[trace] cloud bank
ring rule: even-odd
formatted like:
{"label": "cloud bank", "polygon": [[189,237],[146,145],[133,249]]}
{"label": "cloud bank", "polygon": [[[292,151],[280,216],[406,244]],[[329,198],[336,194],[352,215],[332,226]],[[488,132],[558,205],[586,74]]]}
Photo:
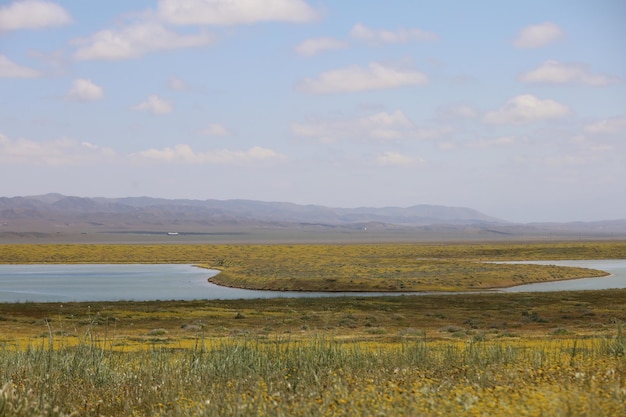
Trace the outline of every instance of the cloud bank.
{"label": "cloud bank", "polygon": [[72,19],[68,12],[62,7],[55,3],[49,1],[35,0],[21,0],[0,8],[0,31],[4,31],[24,29],[41,29],[45,28],[65,25],[71,23]]}
{"label": "cloud bank", "polygon": [[367,42],[373,44],[398,43],[406,43],[412,41],[434,41],[439,39],[438,35],[432,32],[428,32],[417,28],[407,29],[403,28],[393,31],[382,29],[372,29],[361,23],[357,23],[350,31],[350,36],[354,39]]}
{"label": "cloud bank", "polygon": [[172,103],[157,96],[153,94],[149,96],[146,100],[133,107],[134,110],[141,111],[147,111],[157,115],[170,113],[173,111],[174,107]]}
{"label": "cloud bank", "polygon": [[339,40],[333,38],[327,37],[323,37],[321,38],[309,39],[304,41],[295,47],[295,51],[301,56],[310,57],[326,51],[342,49],[347,48],[349,44],[348,42]]}
{"label": "cloud bank", "polygon": [[327,71],[322,73],[315,78],[306,78],[295,85],[296,91],[308,94],[327,94],[376,90],[428,84],[428,77],[423,73],[414,69],[396,68],[372,61],[367,67],[353,66]]}
{"label": "cloud bank", "polygon": [[77,79],[73,81],[72,86],[66,95],[66,99],[74,101],[93,101],[102,99],[104,96],[104,92],[103,88],[97,85],[88,79]]}
{"label": "cloud bank", "polygon": [[564,63],[554,60],[547,60],[537,68],[528,72],[522,74],[519,78],[522,82],[530,83],[581,84],[593,86],[604,86],[622,81],[617,77],[613,77],[605,75],[591,73],[587,66],[583,64],[570,64]]}
{"label": "cloud bank", "polygon": [[530,94],[526,94],[513,97],[508,100],[501,108],[486,113],[483,119],[485,122],[493,124],[525,124],[544,120],[561,118],[570,114],[571,110],[566,106],[556,101],[549,99],[540,99]]}
{"label": "cloud bank", "polygon": [[43,165],[52,166],[87,165],[96,162],[101,162],[110,161],[117,156],[112,149],[98,146],[88,142],[82,142],[72,139],[66,138],[41,142],[25,139],[12,140],[0,133],[0,162],[7,165],[12,164]]}
{"label": "cloud bank", "polygon": [[157,13],[162,20],[169,23],[181,25],[226,25],[249,24],[270,21],[279,21],[297,23],[309,22],[317,19],[318,13],[305,2],[300,0],[266,0],[262,1],[254,0],[161,0],[158,5]]}
{"label": "cloud bank", "polygon": [[522,29],[513,41],[514,45],[519,48],[538,48],[543,47],[561,40],[564,36],[564,32],[557,24],[550,22],[544,22],[546,23],[537,24],[528,26]]}
{"label": "cloud bank", "polygon": [[296,136],[314,138],[323,143],[331,143],[342,139],[355,140],[370,140],[382,142],[409,139],[434,139],[449,133],[451,128],[444,126],[433,128],[425,128],[416,126],[402,111],[398,110],[392,112],[381,112],[358,118],[333,120],[312,120],[305,123],[291,123],[291,132]]}
{"label": "cloud bank", "polygon": [[151,149],[131,155],[132,159],[136,161],[152,162],[176,164],[189,164],[196,165],[201,164],[236,165],[256,162],[278,160],[284,159],[285,157],[273,150],[257,146],[252,147],[246,151],[218,150],[203,152],[194,151],[189,145],[183,144],[179,144],[172,147],[168,147],[160,149]]}
{"label": "cloud bank", "polygon": [[196,151],[188,144],[178,144],[173,147],[167,147],[159,149],[150,149],[128,154],[120,154],[109,148],[103,147],[87,142],[81,142],[71,139],[65,138],[40,142],[26,139],[11,140],[7,136],[0,134],[0,162],[6,164],[60,166],[79,166],[103,164],[142,164],[146,163],[157,164],[216,165],[238,165],[263,162],[281,161],[287,157],[271,149],[258,146],[254,146],[245,151],[238,151],[225,149],[208,151]]}
{"label": "cloud bank", "polygon": [[208,45],[214,42],[215,37],[204,30],[197,34],[180,34],[166,27],[158,22],[138,22],[119,29],[107,29],[99,31],[88,37],[73,40],[73,44],[78,47],[73,57],[78,60],[120,60],[140,57],[151,52],[182,48],[198,47]]}

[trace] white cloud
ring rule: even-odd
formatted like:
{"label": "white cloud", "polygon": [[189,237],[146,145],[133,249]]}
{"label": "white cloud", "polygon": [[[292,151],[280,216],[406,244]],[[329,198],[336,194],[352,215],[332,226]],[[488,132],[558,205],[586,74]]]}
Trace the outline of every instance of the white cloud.
{"label": "white cloud", "polygon": [[392,151],[388,151],[380,155],[376,159],[376,163],[381,166],[404,166],[413,165],[420,162],[423,162],[423,159],[419,158],[412,157],[396,152]]}
{"label": "white cloud", "polygon": [[144,163],[204,164],[237,165],[284,160],[285,156],[271,149],[256,146],[244,151],[220,150],[201,152],[194,151],[189,145],[184,144],[158,149],[150,149],[130,154],[118,154],[112,149],[103,147],[87,142],[81,142],[67,138],[41,142],[25,139],[12,140],[0,133],[0,164],[11,165],[79,166],[101,164]]}
{"label": "white cloud", "polygon": [[540,23],[542,24],[531,25],[523,28],[514,40],[513,43],[517,48],[535,48],[542,47],[560,40],[564,37],[564,33],[560,27],[554,23],[550,22]]}
{"label": "white cloud", "polygon": [[172,89],[178,91],[186,91],[190,89],[189,85],[183,80],[179,78],[176,77],[172,77],[168,82],[168,86]]}
{"label": "white cloud", "polygon": [[232,134],[230,130],[224,126],[218,123],[211,123],[209,126],[204,129],[201,130],[200,133],[205,135],[214,136],[218,136],[222,137],[229,136]]}
{"label": "white cloud", "polygon": [[438,40],[439,36],[436,34],[431,32],[427,32],[417,28],[409,29],[404,29],[404,28],[393,31],[379,29],[377,30],[369,28],[361,23],[357,23],[350,31],[350,36],[355,39],[365,41],[373,44],[396,43],[405,43],[411,41],[431,41]]}
{"label": "white cloud", "polygon": [[304,93],[313,94],[328,94],[346,92],[353,92],[394,88],[419,85],[428,83],[428,79],[426,75],[419,71],[412,69],[406,69],[390,67],[376,62],[372,62],[366,68],[355,66],[332,70],[321,73],[317,78],[307,78],[299,82],[295,86],[296,90]]}
{"label": "white cloud", "polygon": [[548,99],[540,99],[530,94],[526,94],[513,97],[506,102],[504,106],[497,110],[485,113],[483,120],[488,123],[497,124],[523,124],[543,120],[560,118],[568,115],[572,112],[568,107],[556,101]]}
{"label": "white cloud", "polygon": [[133,107],[134,110],[143,111],[148,111],[154,114],[164,114],[172,112],[174,108],[170,101],[162,99],[156,95],[152,94],[145,101]]}
{"label": "white cloud", "polygon": [[213,43],[215,39],[213,35],[203,31],[198,34],[188,35],[178,33],[167,28],[157,22],[140,22],[116,30],[108,29],[97,32],[89,37],[72,40],[77,47],[74,57],[79,60],[119,60],[139,57],[151,52],[172,49],[204,46]]}
{"label": "white cloud", "polygon": [[256,146],[244,151],[220,150],[201,152],[194,151],[189,145],[183,144],[179,144],[173,147],[168,147],[160,149],[151,149],[131,155],[132,160],[141,161],[186,164],[217,164],[221,165],[242,164],[265,161],[280,160],[286,157],[273,150]]}
{"label": "white cloud", "polygon": [[73,21],[67,11],[60,6],[50,1],[32,0],[23,0],[21,1],[16,1],[9,5],[0,8],[0,31],[16,30],[21,29],[37,29],[64,25]]}
{"label": "white cloud", "polygon": [[626,129],[626,117],[615,117],[598,121],[598,122],[585,126],[585,131],[589,133],[596,134],[607,134],[616,133],[622,130]]}
{"label": "white cloud", "polygon": [[567,64],[559,62],[555,60],[547,60],[536,69],[525,73],[519,77],[521,81],[531,83],[576,83],[594,86],[604,86],[613,83],[620,82],[619,78],[605,75],[593,74],[590,72],[586,65],[580,64]]}
{"label": "white cloud", "polygon": [[41,76],[40,72],[34,69],[18,65],[10,60],[4,55],[0,53],[0,78],[36,78]]}
{"label": "white cloud", "polygon": [[386,142],[384,141],[407,139],[434,139],[452,131],[448,127],[435,128],[418,128],[400,109],[393,112],[381,112],[358,118],[326,121],[322,120],[312,120],[306,123],[291,123],[291,132],[298,136],[315,138],[324,143],[328,143],[343,139],[350,139],[361,140],[365,139]]}
{"label": "white cloud", "polygon": [[343,49],[349,46],[349,42],[343,41],[328,37],[323,37],[321,38],[309,39],[304,41],[295,47],[295,51],[301,56],[310,57],[318,54],[325,51],[332,50]]}
{"label": "white cloud", "polygon": [[491,139],[482,139],[468,143],[468,147],[477,148],[489,148],[505,146],[509,146],[515,143],[515,138],[510,136],[505,136],[503,137],[499,137]]}
{"label": "white cloud", "polygon": [[57,166],[76,165],[84,165],[103,160],[115,157],[115,152],[109,148],[105,148],[86,142],[81,142],[74,140],[65,138],[57,140],[39,142],[26,139],[22,139],[12,140],[0,133],[0,161],[4,164],[24,164]]}
{"label": "white cloud", "polygon": [[66,95],[67,100],[82,101],[90,101],[99,100],[104,97],[104,92],[103,88],[97,85],[88,79],[77,79],[73,82],[72,86]]}
{"label": "white cloud", "polygon": [[413,124],[402,111],[398,110],[392,113],[382,112],[356,119],[338,120],[331,121],[313,120],[307,123],[292,123],[291,127],[292,133],[298,136],[318,138],[321,142],[331,142],[343,138],[354,138],[358,137],[362,138],[382,140],[389,140],[402,138],[405,134],[405,130],[414,128]]}
{"label": "white cloud", "polygon": [[279,21],[299,23],[313,21],[318,17],[318,13],[305,2],[300,0],[185,0],[160,0],[158,6],[158,14],[161,19],[169,23],[185,25],[225,25],[248,24],[266,21]]}

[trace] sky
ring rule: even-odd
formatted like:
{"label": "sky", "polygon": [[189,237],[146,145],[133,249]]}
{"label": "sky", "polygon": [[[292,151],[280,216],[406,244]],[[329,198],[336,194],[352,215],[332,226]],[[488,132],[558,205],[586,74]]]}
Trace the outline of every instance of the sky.
{"label": "sky", "polygon": [[514,222],[589,221],[626,218],[626,2],[621,0],[457,1],[445,0],[345,1],[303,0],[182,0],[88,1],[0,0],[0,196],[9,197],[57,193],[85,197],[141,196],[195,199],[246,199],[344,207],[406,207],[419,204],[470,207],[489,215]]}

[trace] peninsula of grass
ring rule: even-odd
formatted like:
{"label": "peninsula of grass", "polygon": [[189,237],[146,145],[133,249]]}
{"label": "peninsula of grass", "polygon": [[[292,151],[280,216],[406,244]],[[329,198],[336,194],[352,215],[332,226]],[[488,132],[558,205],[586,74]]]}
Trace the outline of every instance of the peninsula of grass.
{"label": "peninsula of grass", "polygon": [[452,245],[396,244],[237,244],[200,245],[196,244],[144,245],[97,244],[5,245],[0,246],[0,263],[189,263],[221,271],[210,280],[219,285],[249,289],[286,291],[369,292],[471,291],[509,287],[516,285],[589,277],[606,276],[607,272],[591,269],[544,265],[491,263],[500,261],[579,259],[615,259],[626,258],[626,242],[554,242],[556,243],[464,244]]}

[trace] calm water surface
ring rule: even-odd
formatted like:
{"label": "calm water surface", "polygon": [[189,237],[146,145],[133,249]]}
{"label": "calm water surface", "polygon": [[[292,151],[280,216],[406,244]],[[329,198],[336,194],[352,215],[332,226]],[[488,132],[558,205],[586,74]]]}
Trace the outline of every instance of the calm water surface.
{"label": "calm water surface", "polygon": [[[160,300],[233,299],[250,299],[261,298],[343,296],[351,293],[330,293],[259,291],[224,287],[213,284],[207,280],[219,271],[195,267],[190,265],[132,264],[43,264],[41,265],[0,265],[0,302],[58,302],[81,301],[109,301],[132,300],[137,301]],[[383,293],[367,293],[367,295],[383,295]]]}
{"label": "calm water surface", "polygon": [[[220,299],[245,299],[283,297],[312,297],[358,295],[362,296],[391,295],[388,293],[314,293],[292,292],[259,291],[222,287],[209,283],[208,279],[218,271],[199,268],[189,265],[127,265],[94,264],[84,265],[47,265],[0,265],[0,302],[67,302],[72,301],[169,300]],[[578,290],[626,288],[626,260],[601,260],[599,261],[566,261],[532,262],[537,263],[578,266],[604,270],[611,273],[611,277],[583,279],[520,286],[502,290],[504,292]]]}

